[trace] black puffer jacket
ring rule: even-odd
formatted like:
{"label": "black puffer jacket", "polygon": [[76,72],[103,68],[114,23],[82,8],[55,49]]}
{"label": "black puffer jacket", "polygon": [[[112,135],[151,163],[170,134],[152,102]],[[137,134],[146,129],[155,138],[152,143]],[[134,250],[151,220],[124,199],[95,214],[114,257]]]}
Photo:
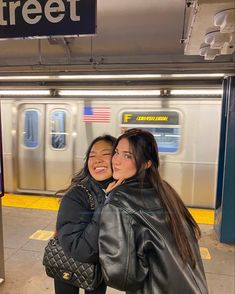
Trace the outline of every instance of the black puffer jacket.
{"label": "black puffer jacket", "polygon": [[186,227],[192,249],[196,257],[196,268],[191,268],[188,264],[184,264],[177,251],[175,242],[165,220],[165,213],[157,196],[153,189],[146,182],[141,190],[137,181],[132,179],[121,185],[111,192],[102,211],[100,222],[99,247],[100,253],[100,259],[105,280],[107,285],[120,290],[125,291],[129,294],[133,293],[138,294],[189,294],[208,293],[206,281],[202,261],[200,255],[198,243],[190,230]]}
{"label": "black puffer jacket", "polygon": [[98,261],[98,243],[99,221],[100,214],[98,213],[99,207],[103,204],[105,197],[105,193],[102,189],[102,186],[98,183],[91,179],[86,183],[86,187],[93,196],[95,201],[95,211],[92,211],[89,202],[88,196],[85,190],[79,186],[75,186],[69,189],[62,199],[58,213],[56,227],[59,240],[61,245],[66,252],[76,260],[83,262],[94,262]]}

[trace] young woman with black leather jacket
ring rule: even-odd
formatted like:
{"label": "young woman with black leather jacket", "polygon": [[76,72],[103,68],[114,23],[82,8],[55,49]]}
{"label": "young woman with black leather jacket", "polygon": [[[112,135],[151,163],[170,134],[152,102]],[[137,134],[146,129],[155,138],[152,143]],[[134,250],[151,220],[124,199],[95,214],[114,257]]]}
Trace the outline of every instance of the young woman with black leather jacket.
{"label": "young woman with black leather jacket", "polygon": [[[56,230],[59,241],[65,252],[76,260],[83,262],[94,263],[98,262],[98,243],[99,221],[99,214],[95,212],[103,205],[105,198],[105,190],[110,182],[113,181],[112,175],[111,162],[112,149],[116,139],[109,135],[105,135],[96,138],[90,145],[87,151],[84,167],[72,180],[70,187],[66,190],[61,202],[57,217]],[[54,280],[55,290],[55,294],[79,294],[79,288],[56,279]],[[85,291],[86,294],[103,294],[107,291],[104,281],[98,288],[92,291]],[[95,211],[92,211],[86,191],[79,185],[83,185],[92,195],[95,201]]]}
{"label": "young woman with black leather jacket", "polygon": [[130,129],[118,138],[112,159],[113,177],[118,182],[110,184],[106,191],[111,191],[102,210],[100,222],[99,247],[100,259],[105,280],[108,286],[133,294],[204,294],[208,293],[205,275],[197,241],[200,235],[200,229],[173,188],[161,178],[158,170],[159,166],[159,157],[156,143],[152,133],[139,129]]}

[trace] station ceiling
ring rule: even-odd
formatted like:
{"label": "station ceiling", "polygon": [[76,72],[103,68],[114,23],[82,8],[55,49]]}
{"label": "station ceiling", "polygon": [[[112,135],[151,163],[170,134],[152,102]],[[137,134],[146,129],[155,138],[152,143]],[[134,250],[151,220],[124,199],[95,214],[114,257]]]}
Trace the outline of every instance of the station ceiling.
{"label": "station ceiling", "polygon": [[[180,0],[97,0],[97,32],[94,36],[50,37],[42,39],[8,39],[0,41],[0,75],[20,73],[42,72],[53,73],[63,72],[70,73],[121,73],[125,72],[136,73],[148,72],[161,73],[200,72],[215,72],[234,73],[235,62],[234,45],[234,32],[232,41],[228,45],[229,50],[223,49],[223,53],[210,60],[205,60],[205,56],[200,56],[199,50],[204,37],[208,33],[208,29],[219,29],[213,26],[213,17],[219,11],[234,7],[234,0],[198,0],[194,1]],[[199,8],[206,13],[200,15],[197,9]]]}

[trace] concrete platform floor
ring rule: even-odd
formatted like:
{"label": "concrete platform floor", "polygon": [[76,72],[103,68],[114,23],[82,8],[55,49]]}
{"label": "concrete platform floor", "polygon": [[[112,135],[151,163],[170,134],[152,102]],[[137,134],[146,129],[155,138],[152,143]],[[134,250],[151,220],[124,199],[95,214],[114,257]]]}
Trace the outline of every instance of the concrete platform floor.
{"label": "concrete platform floor", "polygon": [[[40,294],[44,293],[53,294],[53,280],[46,276],[42,262],[43,251],[47,241],[35,239],[30,239],[31,236],[37,237],[41,232],[54,230],[55,222],[57,211],[9,207],[2,207],[3,219],[4,245],[5,273],[5,282],[0,285],[0,294]],[[212,225],[200,225],[203,235],[200,241],[200,245],[208,283],[210,294],[235,294],[235,246],[220,243],[217,239]],[[124,293],[112,289],[108,289],[107,294],[113,294]]]}

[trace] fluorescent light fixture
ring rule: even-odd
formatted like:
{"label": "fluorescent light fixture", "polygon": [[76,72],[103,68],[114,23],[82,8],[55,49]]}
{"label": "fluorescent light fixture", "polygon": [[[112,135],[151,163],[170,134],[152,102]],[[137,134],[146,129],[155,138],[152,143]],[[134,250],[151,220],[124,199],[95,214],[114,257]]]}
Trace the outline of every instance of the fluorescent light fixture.
{"label": "fluorescent light fixture", "polygon": [[40,81],[54,79],[57,77],[55,76],[0,76],[0,81],[18,81],[16,80],[20,81],[35,80],[35,81],[40,80]]}
{"label": "fluorescent light fixture", "polygon": [[109,80],[128,79],[144,79],[159,78],[163,76],[160,74],[122,74],[120,75],[59,75],[58,78],[61,79],[65,80],[67,79],[71,80],[75,79],[82,80]]}
{"label": "fluorescent light fixture", "polygon": [[222,89],[196,89],[184,90],[178,89],[180,90],[171,90],[170,93],[172,95],[222,95]]}
{"label": "fluorescent light fixture", "polygon": [[160,96],[160,90],[59,90],[58,93],[59,96]]}
{"label": "fluorescent light fixture", "polygon": [[0,90],[0,95],[7,96],[30,96],[34,95],[43,96],[49,96],[50,94],[50,90]]}
{"label": "fluorescent light fixture", "polygon": [[[147,90],[58,90],[58,96],[95,96],[104,97],[111,96],[115,97],[122,96],[148,97],[153,96],[161,96],[161,90],[151,90],[145,89]],[[50,96],[52,91],[48,90],[0,90],[0,95],[3,96]],[[211,95],[209,96],[216,95],[222,95],[222,89],[188,89],[190,90],[184,89],[184,90],[180,89],[178,90],[170,90],[170,95]]]}
{"label": "fluorescent light fixture", "polygon": [[34,75],[16,76],[0,76],[0,81],[17,81],[38,80],[42,81],[51,80],[111,80],[132,79],[151,79],[160,78],[163,76],[159,74],[126,74],[124,75],[50,75],[52,76],[46,75],[38,75],[32,76]]}
{"label": "fluorescent light fixture", "polygon": [[207,78],[222,77],[225,75],[221,73],[209,73],[207,74],[123,74],[101,75],[103,74],[97,75],[36,75],[4,76],[0,76],[0,81],[48,81],[71,80],[78,80],[82,81],[97,80],[139,80],[156,79],[165,78],[192,78],[205,77]]}
{"label": "fluorescent light fixture", "polygon": [[192,77],[196,77],[194,78],[200,77],[198,78],[203,77],[209,78],[212,77],[210,78],[219,77],[224,77],[224,74],[222,73],[209,73],[207,74],[172,74],[171,77],[183,78]]}

